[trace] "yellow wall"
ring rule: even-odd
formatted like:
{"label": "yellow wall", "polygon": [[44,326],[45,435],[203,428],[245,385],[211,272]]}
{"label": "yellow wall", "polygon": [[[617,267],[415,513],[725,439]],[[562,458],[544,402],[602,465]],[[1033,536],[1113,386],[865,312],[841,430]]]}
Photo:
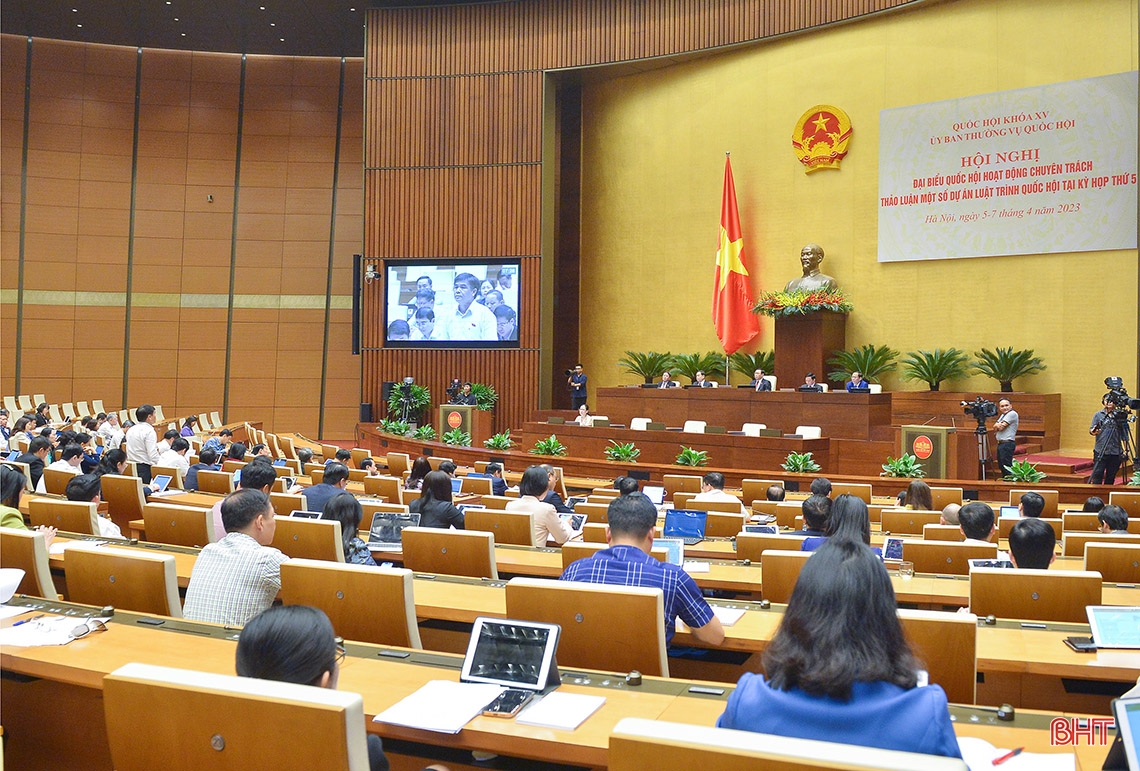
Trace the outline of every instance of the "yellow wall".
{"label": "yellow wall", "polygon": [[[1014,383],[1025,390],[1062,393],[1062,447],[1089,450],[1088,419],[1098,407],[1105,375],[1120,375],[1137,396],[1137,254],[1136,250],[879,264],[877,258],[878,118],[883,109],[1121,72],[1137,68],[1137,1],[1058,3],[1053,0],[966,0],[931,5],[585,87],[583,97],[582,356],[594,386],[636,382],[615,364],[625,350],[687,352],[720,350],[711,322],[711,296],[725,150],[730,150],[754,292],[778,288],[799,274],[798,253],[803,244],[816,241],[827,250],[823,270],[837,278],[855,305],[847,327],[848,349],[870,342],[904,351],[954,346],[970,352],[1002,345],[1033,349],[1049,365],[1045,373]],[[790,147],[791,132],[801,113],[817,103],[836,104],[849,114],[855,131],[842,170],[804,174]],[[942,388],[995,390],[995,381],[977,376]],[[773,324],[762,318],[762,351],[773,347]],[[892,377],[885,380],[888,388],[917,388]]]}

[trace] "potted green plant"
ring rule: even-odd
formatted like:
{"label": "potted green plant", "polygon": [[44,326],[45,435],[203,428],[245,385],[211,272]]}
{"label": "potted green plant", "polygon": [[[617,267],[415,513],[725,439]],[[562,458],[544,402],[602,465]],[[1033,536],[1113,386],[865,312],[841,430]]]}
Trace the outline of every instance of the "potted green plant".
{"label": "potted green plant", "polygon": [[882,465],[883,472],[879,475],[885,477],[918,478],[924,477],[926,473],[919,463],[918,458],[914,455],[905,453],[898,458],[888,457],[886,463]]}
{"label": "potted green plant", "polygon": [[1032,464],[1027,461],[1020,461],[1016,460],[1011,463],[1008,473],[1002,478],[1006,481],[1021,483],[1036,483],[1046,478],[1047,474],[1038,470],[1035,464]]}
{"label": "potted green plant", "polygon": [[475,406],[478,410],[485,411],[493,411],[497,403],[499,396],[494,388],[490,385],[479,383],[472,383],[472,393],[476,398],[477,402]]}
{"label": "potted green plant", "polygon": [[826,363],[836,368],[828,372],[828,379],[834,382],[840,382],[848,380],[853,372],[860,372],[867,381],[877,382],[880,375],[892,372],[896,369],[899,352],[887,346],[877,346],[869,344],[850,351],[836,351]]}
{"label": "potted green plant", "polygon": [[927,382],[930,391],[940,391],[940,382],[960,379],[966,376],[967,354],[955,348],[928,351],[913,351],[908,353],[901,363],[903,368],[901,376],[902,380],[917,380]]}
{"label": "potted green plant", "polygon": [[484,446],[490,449],[501,450],[510,450],[513,444],[510,438],[510,430],[495,434],[483,442]]}
{"label": "potted green plant", "polygon": [[437,439],[437,433],[434,427],[430,425],[423,425],[414,430],[412,433],[413,438],[422,441],[433,441]]}
{"label": "potted green plant", "polygon": [[667,369],[671,366],[673,355],[669,353],[625,351],[625,357],[618,360],[617,364],[630,373],[642,378],[646,384],[651,383],[655,380]]}
{"label": "potted green plant", "polygon": [[1009,393],[1013,391],[1013,380],[1040,372],[1046,368],[1040,357],[1033,356],[1033,349],[1016,351],[1011,348],[999,348],[993,351],[984,348],[974,353],[976,360],[972,366],[972,370],[997,380],[1000,384],[1000,391]]}
{"label": "potted green plant", "polygon": [[1126,485],[1130,486],[1140,486],[1140,470],[1135,470],[1131,478]]}
{"label": "potted green plant", "polygon": [[812,459],[812,452],[800,453],[791,452],[787,455],[785,461],[781,466],[786,471],[793,473],[812,473],[821,471],[821,466]]}
{"label": "potted green plant", "polygon": [[734,353],[729,357],[730,367],[733,371],[744,374],[750,381],[756,369],[760,369],[767,373],[771,373],[774,368],[774,351],[765,351],[752,354],[742,353]]}
{"label": "potted green plant", "polygon": [[682,446],[682,451],[675,457],[675,465],[690,466],[694,467],[707,465],[708,459],[708,455],[707,451],[702,451],[689,447]]}
{"label": "potted green plant", "polygon": [[408,435],[410,429],[409,424],[403,421],[394,419],[383,419],[379,422],[378,429],[381,431],[399,436],[404,436]]}
{"label": "potted green plant", "polygon": [[459,428],[443,433],[442,440],[445,444],[456,446],[471,447],[471,437],[469,433]]}
{"label": "potted green plant", "polygon": [[[408,406],[407,418],[409,422],[422,422],[423,417],[431,403],[431,396],[430,391],[426,386],[411,384],[407,390]],[[387,403],[388,415],[395,419],[403,418],[403,410],[404,384],[400,383],[392,389]]]}
{"label": "potted green plant", "polygon": [[553,433],[550,437],[536,441],[535,446],[528,452],[538,455],[564,456],[568,453],[568,449],[557,438]]}
{"label": "potted green plant", "polygon": [[695,382],[697,371],[703,371],[708,379],[712,380],[723,377],[725,373],[725,355],[714,352],[702,354],[697,353],[687,354],[679,354],[673,357],[671,368],[675,373],[683,375]]}
{"label": "potted green plant", "polygon": [[607,460],[634,463],[636,462],[641,453],[635,446],[634,442],[624,443],[619,443],[611,439],[609,442],[611,446],[604,448],[604,454]]}

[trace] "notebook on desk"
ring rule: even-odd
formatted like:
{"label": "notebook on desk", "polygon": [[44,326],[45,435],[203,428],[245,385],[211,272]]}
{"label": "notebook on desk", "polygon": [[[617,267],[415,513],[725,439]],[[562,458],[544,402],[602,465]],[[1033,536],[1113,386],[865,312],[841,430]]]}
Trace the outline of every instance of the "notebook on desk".
{"label": "notebook on desk", "polygon": [[667,538],[681,538],[686,545],[694,545],[704,540],[707,522],[707,512],[702,511],[673,508],[666,511],[663,532],[663,536]]}
{"label": "notebook on desk", "polygon": [[396,551],[402,549],[402,531],[407,527],[419,527],[421,515],[417,513],[391,512],[375,512],[370,527],[368,542],[368,549],[376,551]]}

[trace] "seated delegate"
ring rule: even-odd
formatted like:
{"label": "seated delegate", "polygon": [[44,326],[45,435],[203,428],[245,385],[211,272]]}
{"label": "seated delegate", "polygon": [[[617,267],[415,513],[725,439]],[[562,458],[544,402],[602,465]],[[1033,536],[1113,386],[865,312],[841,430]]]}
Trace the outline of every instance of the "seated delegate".
{"label": "seated delegate", "polygon": [[832,538],[806,561],[780,626],[762,657],[766,675],[744,674],[717,722],[718,727],[942,756],[961,757],[943,688],[917,685],[917,671],[922,668],[906,640],[898,616],[894,592],[885,567],[869,548],[857,541]]}

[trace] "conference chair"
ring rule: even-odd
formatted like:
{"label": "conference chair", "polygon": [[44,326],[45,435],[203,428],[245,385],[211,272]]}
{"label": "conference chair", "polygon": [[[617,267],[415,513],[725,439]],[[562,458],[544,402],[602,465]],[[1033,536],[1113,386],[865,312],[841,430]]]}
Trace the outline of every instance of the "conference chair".
{"label": "conference chair", "polygon": [[1140,544],[1124,544],[1108,542],[1088,542],[1085,547],[1084,564],[1085,570],[1099,572],[1104,581],[1119,583],[1140,584]]}
{"label": "conference chair", "polygon": [[213,515],[210,509],[174,504],[148,502],[144,508],[143,517],[146,540],[150,542],[195,547],[203,547],[223,537],[226,533],[215,533]]}
{"label": "conference chair", "polygon": [[277,492],[270,492],[269,497],[275,513],[276,517],[288,517],[292,512],[306,509],[303,496],[300,494],[292,494]]}
{"label": "conference chair", "polygon": [[745,520],[739,512],[739,507],[733,512],[719,512],[714,510],[698,508],[701,506],[719,502],[704,502],[700,504],[691,504],[695,509],[708,511],[706,523],[706,537],[723,537],[728,538],[735,537],[742,531]]}
{"label": "conference chair", "polygon": [[198,419],[199,429],[202,431],[211,431],[216,429],[218,427],[211,425],[208,414],[206,413],[198,413]]}
{"label": "conference chair", "polygon": [[482,495],[481,502],[486,509],[505,509],[507,504],[516,499],[509,496]]}
{"label": "conference chair", "polygon": [[275,519],[275,532],[272,546],[278,549],[291,558],[299,558],[344,563],[345,560],[340,522],[335,520],[284,517]]}
{"label": "conference chair", "polygon": [[184,490],[184,474],[180,467],[154,465],[152,468],[152,477],[162,475],[167,475],[171,477],[171,481],[168,486],[168,490],[176,489],[180,490]]}
{"label": "conference chair", "polygon": [[1086,606],[1102,604],[1102,576],[1097,572],[1079,571],[985,568],[975,568],[970,574],[970,609],[977,616],[993,615],[999,618],[1082,623],[1087,623]]}
{"label": "conference chair", "polygon": [[569,498],[569,496],[565,481],[566,476],[564,470],[561,466],[553,466],[554,469],[557,475],[557,481],[555,490],[564,501]]}
{"label": "conference chair", "polygon": [[158,764],[171,771],[209,769],[300,768],[334,771],[369,771],[362,697],[358,693],[282,682],[133,663],[121,667],[103,678],[102,698],[111,760],[116,771],[150,771]]}
{"label": "conference chair", "polygon": [[777,550],[766,550],[761,557],[762,568],[761,589],[762,597],[773,603],[788,603],[804,564],[812,556],[812,552]]}
{"label": "conference chair", "polygon": [[[67,422],[70,422],[66,419],[73,416],[70,415],[65,416],[61,411],[59,405],[51,404],[48,411],[50,419],[53,425],[58,426]],[[72,405],[72,411],[74,411],[74,407]]]}
{"label": "conference chair", "polygon": [[752,479],[742,479],[742,498],[745,503],[749,505],[756,501],[767,501],[767,492],[768,488],[774,485],[783,488],[783,483],[778,480]]}
{"label": "conference chair", "polygon": [[[595,553],[608,547],[607,542],[581,541],[569,541],[563,544],[561,550],[563,570],[577,560],[589,557]],[[649,555],[663,562],[667,560],[668,556],[666,549],[662,548],[652,548]]]}
{"label": "conference chair", "polygon": [[608,526],[606,524],[586,522],[583,527],[583,542],[588,543],[596,543],[607,544],[606,531]]}
{"label": "conference chair", "polygon": [[152,553],[141,549],[109,548],[104,546],[75,542],[66,551],[64,569],[69,601],[82,604],[114,607],[122,610],[181,618],[182,610],[179,598],[175,559],[174,555]]}
{"label": "conference chair", "polygon": [[228,495],[234,491],[233,473],[224,471],[199,470],[198,475],[198,491],[223,495]]}
{"label": "conference chair", "polygon": [[648,425],[651,421],[651,418],[641,417],[634,417],[636,418],[631,418],[629,428],[636,431],[646,431]]}
{"label": "conference chair", "polygon": [[4,406],[9,412],[11,422],[14,423],[16,417],[20,416],[22,414],[16,397],[4,396],[3,399]]}
{"label": "conference chair", "polygon": [[506,613],[509,618],[561,625],[557,659],[561,666],[616,672],[640,671],[644,675],[669,677],[665,638],[665,621],[662,590],[658,588],[621,586],[523,577],[515,577],[506,586]]}
{"label": "conference chair", "polygon": [[962,503],[963,488],[959,487],[932,487],[931,488],[932,502],[932,509],[941,511],[949,504],[953,503],[958,504]]}
{"label": "conference chair", "polygon": [[1110,492],[1109,499],[1109,504],[1119,506],[1126,511],[1130,519],[1130,524],[1132,519],[1140,520],[1140,492]]}
{"label": "conference chair", "polygon": [[1010,489],[1009,498],[1010,505],[1018,506],[1022,495],[1028,492],[1035,492],[1039,494],[1044,498],[1045,504],[1040,516],[1054,518],[1058,517],[1058,510],[1059,492],[1055,490]]}
{"label": "conference chair", "polygon": [[756,437],[761,436],[761,431],[767,428],[766,424],[760,423],[743,423],[741,431],[745,436]]}
{"label": "conference chair", "polygon": [[453,459],[441,456],[429,456],[427,459],[432,470],[434,471],[439,470],[440,466],[444,462],[450,462],[454,463]]}
{"label": "conference chair", "polygon": [[45,490],[48,494],[57,495],[64,495],[66,490],[67,484],[76,476],[76,472],[59,469],[44,468],[43,475]]}
{"label": "conference chair", "polygon": [[773,550],[792,551],[799,551],[806,536],[789,534],[747,533],[740,533],[736,536],[737,540],[736,557],[741,560],[747,559],[756,564],[761,564],[764,552]]}
{"label": "conference chair", "polygon": [[927,541],[942,542],[960,542],[965,540],[965,536],[959,525],[927,524],[923,526],[923,540]]}
{"label": "conference chair", "polygon": [[[999,530],[999,539],[1007,539],[1013,527],[1020,519],[1010,518],[999,518],[997,522]],[[1039,517],[1040,521],[1047,523],[1053,528],[1055,537],[1061,541],[1063,534],[1063,521],[1059,518],[1053,518]]]}
{"label": "conference chair", "polygon": [[829,385],[826,383],[819,383],[820,388],[822,393],[828,393],[830,389]]}
{"label": "conference chair", "polygon": [[291,437],[280,435],[278,438],[286,458],[292,460],[297,460],[297,454],[296,447]]}
{"label": "conference chair", "polygon": [[20,395],[17,397],[20,409],[24,414],[33,413],[36,405],[43,403],[43,399],[33,403],[32,397],[28,395]]}
{"label": "conference chair", "polygon": [[387,503],[405,504],[404,495],[404,484],[402,478],[395,476],[379,476],[375,477],[365,477],[364,482],[365,495],[383,497]]}
{"label": "conference chair", "polygon": [[131,520],[143,519],[145,503],[142,480],[136,476],[104,474],[101,478],[101,497],[108,505],[109,517],[120,529],[123,533],[129,533]]}
{"label": "conference chair", "polygon": [[422,645],[416,619],[412,570],[398,568],[378,568],[364,565],[340,564],[320,560],[293,559],[281,564],[281,597],[285,605],[306,605],[319,608],[327,614],[337,634],[342,638],[369,643],[420,649]]}
{"label": "conference chair", "polygon": [[685,433],[690,433],[703,434],[707,425],[706,421],[696,420],[686,420],[683,425],[682,432]]}
{"label": "conference chair", "polygon": [[997,544],[981,545],[961,543],[908,539],[903,542],[903,560],[913,562],[915,573],[961,575],[968,575],[970,571],[969,559],[997,559]]}
{"label": "conference chair", "polygon": [[97,504],[92,502],[82,502],[62,500],[50,498],[31,498],[28,504],[29,517],[32,527],[44,526],[53,527],[61,531],[89,535],[96,535],[100,533],[98,522]]}
{"label": "conference chair", "polygon": [[323,483],[324,466],[312,468],[309,471],[310,482],[314,485]]}
{"label": "conference chair", "polygon": [[1077,533],[1065,532],[1062,539],[1062,555],[1068,557],[1079,557],[1084,555],[1085,545],[1089,542],[1106,542],[1126,544],[1140,544],[1140,535],[1131,534],[1127,535],[1108,534],[1099,532],[1091,533]]}
{"label": "conference chair", "polygon": [[899,609],[897,612],[907,638],[929,676],[929,683],[941,686],[951,703],[972,704],[976,702],[977,663],[976,658],[977,616],[967,613]]}
{"label": "conference chair", "polygon": [[883,392],[883,388],[882,384],[876,383],[868,383],[868,389],[871,394],[880,394]]}
{"label": "conference chair", "polygon": [[359,469],[361,466],[362,461],[370,457],[370,451],[363,448],[350,448],[351,456],[351,462],[353,467]]}
{"label": "conference chair", "polygon": [[941,524],[941,512],[900,509],[882,509],[881,514],[881,531],[885,534],[903,534],[922,535],[923,527],[928,524]]}
{"label": "conference chair", "polygon": [[497,579],[498,575],[494,552],[494,536],[490,533],[473,531],[415,527],[402,530],[402,548],[404,565],[409,569],[418,572]]}
{"label": "conference chair", "polygon": [[[4,460],[0,465],[6,465],[16,469],[22,474],[25,480],[25,489],[29,492],[34,492],[34,487],[32,481],[29,464],[18,461],[10,461]],[[27,448],[22,448],[25,452]]]}
{"label": "conference chair", "polygon": [[665,497],[671,500],[675,492],[700,493],[702,476],[674,474],[665,474],[663,477],[663,485],[665,489]]}
{"label": "conference chair", "polygon": [[156,422],[159,423],[167,422],[168,418],[164,415],[163,406],[160,404],[154,405],[155,411]]}
{"label": "conference chair", "polygon": [[802,516],[802,501],[789,501],[785,502],[777,502],[774,513],[777,519],[776,522],[780,527],[795,527],[795,519]]}
{"label": "conference chair", "polygon": [[223,461],[221,471],[232,475],[234,472],[244,468],[247,463],[246,461],[240,461],[231,459]]}
{"label": "conference chair", "polygon": [[[1063,530],[1067,532],[1099,532],[1100,524],[1097,514],[1082,512],[1064,512],[1061,517],[1063,524]],[[1130,516],[1128,522],[1128,533],[1140,535],[1140,518],[1134,518]]]}
{"label": "conference chair", "polygon": [[102,400],[98,399],[92,401],[92,414],[96,415],[100,413],[106,413],[107,411]]}
{"label": "conference chair", "polygon": [[841,494],[849,494],[861,499],[869,505],[872,501],[872,485],[868,484],[844,483],[833,483],[832,488],[832,493],[830,497],[834,500]]}
{"label": "conference chair", "polygon": [[463,494],[488,495],[492,494],[492,482],[491,478],[483,477],[472,477],[464,476],[462,479]]}
{"label": "conference chair", "polygon": [[822,432],[821,427],[817,426],[800,425],[796,427],[794,434],[797,435],[806,440],[819,439],[822,437]]}
{"label": "conference chair", "polygon": [[410,457],[407,453],[387,452],[386,459],[389,474],[398,478],[402,476],[404,472],[409,471],[411,467],[411,461]]}
{"label": "conference chair", "polygon": [[675,492],[672,496],[672,500],[675,508],[680,509],[688,508],[693,499],[695,498],[698,493],[684,492]]}
{"label": "conference chair", "polygon": [[51,601],[57,601],[59,597],[52,579],[44,533],[39,531],[10,528],[0,528],[0,568],[16,568],[24,571],[24,576],[16,590],[17,594],[42,597]]}
{"label": "conference chair", "polygon": [[547,545],[543,543],[534,543],[533,515],[529,513],[482,508],[484,509],[469,509],[465,512],[464,525],[466,530],[492,533],[496,544],[511,544],[536,547]]}
{"label": "conference chair", "polygon": [[767,771],[828,769],[834,771],[900,771],[904,769],[923,769],[927,771],[967,771],[964,760],[858,746],[793,738],[752,732],[637,718],[624,718],[617,723],[609,737],[608,765],[609,771],[639,771],[650,768],[715,769],[719,771]]}

